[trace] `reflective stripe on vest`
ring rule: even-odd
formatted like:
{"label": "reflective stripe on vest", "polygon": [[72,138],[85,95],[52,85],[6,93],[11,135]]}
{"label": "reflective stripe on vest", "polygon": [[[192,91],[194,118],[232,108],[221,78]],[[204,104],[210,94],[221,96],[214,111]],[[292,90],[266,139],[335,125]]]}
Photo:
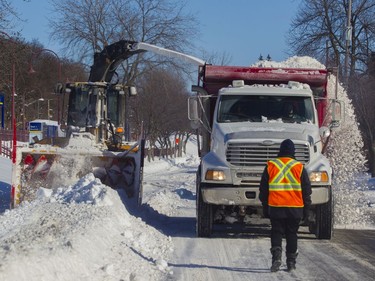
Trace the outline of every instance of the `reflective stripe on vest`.
{"label": "reflective stripe on vest", "polygon": [[269,206],[278,207],[304,207],[302,195],[301,181],[301,177],[303,166],[301,163],[291,158],[285,157],[282,157],[275,159],[268,162],[269,186],[269,195],[268,202]]}

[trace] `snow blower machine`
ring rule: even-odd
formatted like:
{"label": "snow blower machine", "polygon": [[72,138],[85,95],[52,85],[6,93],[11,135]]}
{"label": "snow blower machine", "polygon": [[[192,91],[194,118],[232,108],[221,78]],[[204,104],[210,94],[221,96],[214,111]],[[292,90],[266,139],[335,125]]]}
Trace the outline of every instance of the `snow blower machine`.
{"label": "snow blower machine", "polygon": [[111,82],[117,68],[123,61],[145,50],[134,50],[130,47],[136,42],[122,40],[105,47],[102,52],[95,54],[88,82],[78,82],[57,85],[55,91],[63,96],[69,94],[66,124],[59,126],[59,130],[63,132],[63,136],[39,139],[27,146],[18,148],[17,154],[12,176],[11,201],[11,207],[15,207],[24,201],[30,201],[34,199],[37,191],[40,187],[51,189],[72,184],[86,174],[91,173],[103,183],[116,189],[123,188],[128,197],[136,198],[140,205],[142,200],[142,181],[144,150],[144,140],[141,132],[134,140],[130,140],[130,133],[126,132],[127,122],[125,111],[129,108],[127,104],[129,98],[136,93],[136,88]]}

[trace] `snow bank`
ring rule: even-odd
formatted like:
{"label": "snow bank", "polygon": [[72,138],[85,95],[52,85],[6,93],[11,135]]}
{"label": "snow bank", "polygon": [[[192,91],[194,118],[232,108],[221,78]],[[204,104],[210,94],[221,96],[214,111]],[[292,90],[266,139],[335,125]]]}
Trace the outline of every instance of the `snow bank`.
{"label": "snow bank", "polygon": [[44,189],[39,190],[37,199],[29,203],[25,203],[13,210],[5,212],[0,218],[0,235],[1,241],[0,256],[2,260],[0,267],[0,280],[14,280],[13,272],[19,272],[16,280],[54,280],[58,275],[60,280],[159,280],[164,279],[166,275],[172,274],[167,262],[173,250],[173,245],[171,239],[128,213],[126,206],[133,204],[122,191],[118,192],[100,183],[92,174],[88,174],[69,187],[60,187],[53,191]]}
{"label": "snow bank", "polygon": [[56,200],[57,202],[66,203],[85,203],[99,205],[112,205],[112,203],[108,196],[106,195],[108,188],[102,184],[100,180],[94,177],[93,173],[89,173],[89,174],[80,179],[76,184],[66,187],[58,187],[51,198],[52,202]]}

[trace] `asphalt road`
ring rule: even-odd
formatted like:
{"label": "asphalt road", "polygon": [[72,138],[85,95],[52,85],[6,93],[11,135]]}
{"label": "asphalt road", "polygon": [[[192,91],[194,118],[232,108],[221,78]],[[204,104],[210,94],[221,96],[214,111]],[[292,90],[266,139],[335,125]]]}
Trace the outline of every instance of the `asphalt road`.
{"label": "asphalt road", "polygon": [[[239,235],[230,236],[223,234],[217,234],[210,238],[196,238],[189,227],[189,221],[185,219],[179,222],[176,218],[175,223],[169,224],[169,229],[179,229],[173,238],[175,245],[175,252],[174,259],[169,263],[175,273],[169,280],[184,280],[188,281],[211,280],[335,280],[375,280],[375,231],[365,230],[336,230],[332,240],[318,240],[302,228],[299,237],[299,256],[297,262],[297,270],[292,273],[286,272],[285,256],[280,271],[272,274],[269,269],[271,263],[270,246],[267,230]],[[190,221],[190,227],[194,223]]]}
{"label": "asphalt road", "polygon": [[[147,204],[142,208],[144,212],[141,216],[144,221],[170,237],[174,244],[174,252],[167,265],[173,270],[173,275],[169,276],[168,280],[189,281],[231,281],[274,280],[341,281],[345,280],[350,281],[356,280],[365,281],[375,280],[375,230],[335,229],[332,240],[319,240],[313,235],[308,232],[307,227],[301,227],[299,233],[299,255],[297,259],[297,270],[292,273],[286,272],[285,255],[284,251],[281,271],[274,273],[270,273],[271,260],[269,235],[270,231],[269,220],[258,220],[257,224],[249,226],[243,231],[234,228],[231,235],[222,227],[216,228],[211,238],[197,238],[195,232],[195,192],[194,174],[174,169],[158,174],[157,181],[145,180],[146,202],[161,192],[167,197],[171,194],[181,194],[181,186],[185,187],[181,200],[175,199],[173,211],[166,205],[167,214],[163,209],[157,210]],[[176,174],[184,184],[176,183]]]}
{"label": "asphalt road", "polygon": [[[345,249],[351,253],[352,255],[361,260],[375,266],[375,230],[359,230],[341,229],[339,230],[335,230],[334,235],[332,241],[331,239],[332,244],[336,245],[341,248]],[[373,275],[373,280],[375,280],[375,275]]]}

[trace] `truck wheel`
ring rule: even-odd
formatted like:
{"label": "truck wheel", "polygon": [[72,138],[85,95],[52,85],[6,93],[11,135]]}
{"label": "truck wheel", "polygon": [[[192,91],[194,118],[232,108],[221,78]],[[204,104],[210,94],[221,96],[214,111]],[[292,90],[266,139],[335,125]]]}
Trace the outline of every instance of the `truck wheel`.
{"label": "truck wheel", "polygon": [[212,214],[212,205],[205,203],[202,198],[201,193],[199,190],[199,195],[197,192],[197,236],[200,237],[209,237],[212,233],[212,223],[213,219]]}
{"label": "truck wheel", "polygon": [[209,237],[212,233],[213,214],[212,209],[212,205],[210,204],[205,203],[202,198],[201,189],[201,185],[200,181],[199,170],[198,171],[197,178],[196,199],[196,217],[196,228],[197,236],[200,237]]}
{"label": "truck wheel", "polygon": [[317,206],[316,215],[316,237],[319,239],[331,239],[332,235],[333,227],[333,202],[331,190],[329,195],[330,197],[328,202]]}

